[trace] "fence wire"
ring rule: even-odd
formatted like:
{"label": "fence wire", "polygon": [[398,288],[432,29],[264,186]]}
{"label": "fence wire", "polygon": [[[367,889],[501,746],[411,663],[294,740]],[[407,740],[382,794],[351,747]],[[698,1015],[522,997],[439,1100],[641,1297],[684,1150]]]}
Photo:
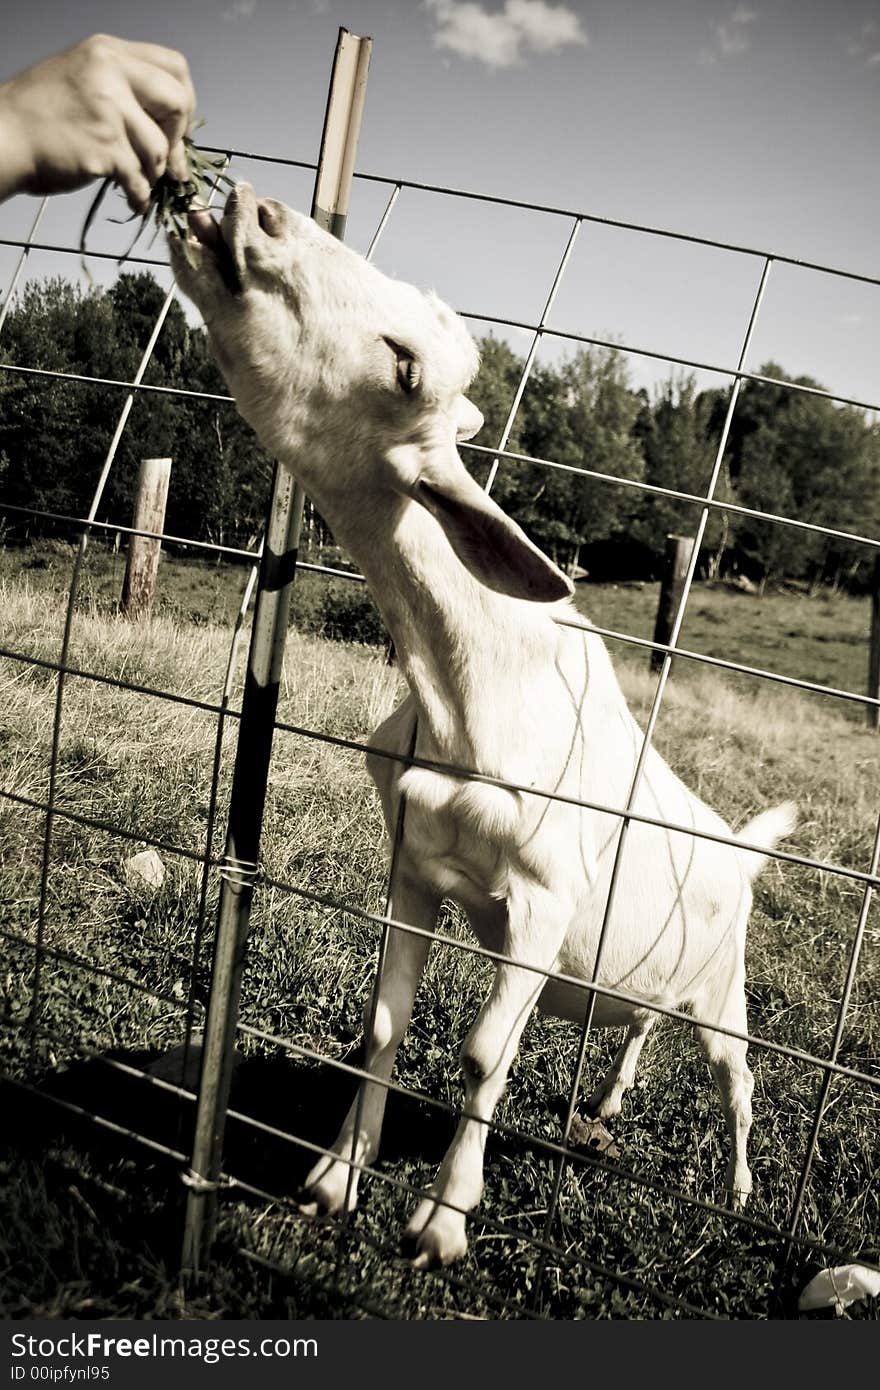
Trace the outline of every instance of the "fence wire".
{"label": "fence wire", "polygon": [[[285,1274],[373,1316],[394,1316],[396,1305],[365,1289],[353,1272],[354,1249],[370,1252],[430,1303],[434,1287],[465,1317],[472,1304],[504,1317],[554,1316],[550,1271],[572,1270],[644,1301],[642,1305],[688,1317],[716,1318],[724,1313],[650,1280],[650,1268],[625,1268],[590,1257],[588,1229],[575,1253],[561,1241],[563,1191],[568,1171],[614,1179],[648,1204],[662,1197],[738,1233],[773,1242],[778,1293],[794,1258],[850,1261],[863,1253],[804,1230],[804,1209],[833,1085],[845,1083],[880,1092],[880,1076],[840,1059],[874,892],[879,886],[880,818],[866,867],[753,845],[776,861],[853,885],[862,893],[828,1053],[704,1022],[678,1009],[655,1005],[600,982],[601,957],[629,826],[641,823],[729,845],[743,842],[637,812],[636,798],[675,658],[867,707],[880,705],[876,697],[681,647],[679,642],[709,517],[717,511],[880,551],[880,538],[745,506],[715,496],[739,393],[744,383],[764,384],[864,410],[880,411],[879,404],[746,370],[745,364],[768,276],[777,263],[876,287],[880,279],[754,249],[555,207],[393,178],[356,173],[355,181],[384,185],[390,193],[366,252],[372,257],[400,202],[412,190],[442,200],[463,199],[563,220],[569,227],[537,324],[460,308],[469,320],[532,335],[498,442],[462,446],[490,465],[485,486],[490,491],[501,467],[560,469],[592,485],[632,490],[699,508],[695,542],[670,640],[664,644],[614,629],[566,619],[562,624],[663,655],[633,781],[623,806],[604,805],[414,756],[370,747],[374,756],[616,816],[621,829],[596,958],[588,980],[542,969],[439,930],[427,932],[394,916],[394,880],[403,822],[394,838],[381,912],[337,893],[322,893],[258,867],[258,887],[376,929],[379,975],[392,929],[426,937],[440,949],[491,963],[516,964],[582,990],[587,1002],[570,1081],[560,1141],[496,1117],[488,1126],[498,1140],[544,1158],[551,1197],[536,1226],[522,1226],[483,1206],[470,1219],[472,1227],[530,1253],[527,1288],[512,1290],[480,1278],[472,1262],[457,1270],[413,1271],[390,1243],[376,1239],[359,1219],[342,1219],[329,1238],[334,1253],[321,1265],[317,1243],[297,1276],[300,1256],[278,1260],[249,1247],[240,1254],[258,1267]],[[197,1056],[197,1031],[203,1020],[202,963],[215,877],[237,872],[214,848],[223,802],[226,735],[241,715],[233,700],[261,552],[98,520],[99,506],[137,394],[232,404],[228,396],[143,381],[175,292],[168,291],[132,381],[45,369],[25,362],[0,362],[0,372],[124,393],[119,417],[85,517],[0,502],[6,514],[70,529],[78,538],[57,660],[2,644],[0,660],[54,676],[55,694],[46,796],[0,786],[0,802],[43,817],[37,915],[32,931],[0,930],[21,968],[30,960],[31,982],[28,1013],[4,1018],[5,1033],[27,1042],[26,1075],[5,1078],[23,1093],[39,1096],[116,1138],[130,1140],[176,1167],[184,1184],[198,1183],[187,1158],[187,1115],[198,1095],[186,1079]],[[601,997],[634,1003],[679,1025],[710,1027],[770,1056],[818,1073],[818,1087],[793,1199],[785,1221],[728,1209],[672,1182],[577,1146],[570,1139],[590,1037],[595,1001]],[[545,340],[601,348],[726,377],[731,384],[728,407],[705,496],[513,451],[508,446],[539,350]],[[98,534],[149,537],[180,548],[252,566],[232,632],[220,699],[200,699],[72,664],[72,628],[88,540]],[[580,230],[585,222],[757,258],[762,269],[736,366],[721,365],[551,327],[548,321]],[[65,689],[75,679],[195,710],[216,721],[205,826],[200,848],[133,830],[118,820],[84,814],[63,803],[59,778]],[[54,830],[59,821],[154,847],[198,870],[197,903],[184,993],[152,989],[134,973],[99,963],[55,944],[49,931]],[[101,1111],[97,1092],[90,1108],[57,1094],[38,1047],[58,1040],[43,1017],[49,964],[106,980],[135,998],[148,997],[182,1019],[179,1085],[79,1040],[76,1053],[119,1075],[172,1097],[183,1106],[173,1145]],[[288,1055],[351,1081],[364,1081],[453,1119],[476,1118],[446,1099],[400,1082],[377,1080],[361,1066],[275,1032],[238,1021],[242,1043]],[[300,1215],[289,1191],[269,1191],[249,1176],[224,1170],[219,1184],[230,1195],[273,1205],[297,1233],[297,1249],[321,1229]],[[20,252],[0,314],[1,332],[34,250],[62,257],[81,255],[80,247],[37,241],[46,201],[42,201],[26,240],[0,239]],[[303,1134],[230,1106],[226,1115],[248,1132],[315,1156],[336,1154]],[[426,1191],[380,1167],[358,1161],[353,1144],[348,1163],[350,1188],[361,1172],[394,1194],[421,1199]],[[277,732],[360,755],[364,741],[277,719]],[[313,171],[313,163],[224,149],[224,158]],[[298,569],[362,584],[354,569],[301,561]],[[133,267],[164,268],[161,258],[128,256]],[[90,251],[87,256],[110,261],[113,253]]]}

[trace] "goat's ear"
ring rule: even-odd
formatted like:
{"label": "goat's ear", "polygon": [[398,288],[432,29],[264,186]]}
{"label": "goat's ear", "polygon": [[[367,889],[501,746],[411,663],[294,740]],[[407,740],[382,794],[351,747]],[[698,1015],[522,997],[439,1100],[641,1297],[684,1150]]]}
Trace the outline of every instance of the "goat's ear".
{"label": "goat's ear", "polygon": [[572,595],[572,583],[479,486],[467,472],[454,450],[438,451],[430,456],[414,488],[414,496],[439,522],[459,559],[475,577],[489,588],[512,597],[542,602],[554,601]]}
{"label": "goat's ear", "polygon": [[455,410],[456,434],[456,440],[460,442],[473,438],[483,426],[484,417],[477,407],[462,394],[457,399]]}

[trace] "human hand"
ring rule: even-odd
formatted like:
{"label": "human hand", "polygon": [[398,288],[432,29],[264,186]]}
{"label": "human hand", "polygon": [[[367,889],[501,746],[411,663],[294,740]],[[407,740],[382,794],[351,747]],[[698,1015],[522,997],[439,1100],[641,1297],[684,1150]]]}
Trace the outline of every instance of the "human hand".
{"label": "human hand", "polygon": [[148,205],[151,185],[167,170],[176,178],[187,179],[188,165],[182,142],[195,110],[195,95],[186,60],[179,52],[160,46],[98,34],[30,68],[0,86],[0,199],[20,190],[40,194],[75,190],[98,178],[111,178],[122,187],[133,210],[142,213]]}

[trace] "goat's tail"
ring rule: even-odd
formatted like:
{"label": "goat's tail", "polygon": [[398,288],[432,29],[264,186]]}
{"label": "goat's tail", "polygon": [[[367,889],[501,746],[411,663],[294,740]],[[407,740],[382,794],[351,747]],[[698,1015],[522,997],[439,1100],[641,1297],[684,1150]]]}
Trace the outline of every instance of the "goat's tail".
{"label": "goat's tail", "polygon": [[794,802],[788,801],[761,813],[751,820],[736,833],[736,839],[742,843],[743,866],[750,880],[754,880],[766,864],[767,856],[758,850],[745,849],[745,845],[753,845],[772,850],[779,841],[792,833],[797,823],[797,806]]}

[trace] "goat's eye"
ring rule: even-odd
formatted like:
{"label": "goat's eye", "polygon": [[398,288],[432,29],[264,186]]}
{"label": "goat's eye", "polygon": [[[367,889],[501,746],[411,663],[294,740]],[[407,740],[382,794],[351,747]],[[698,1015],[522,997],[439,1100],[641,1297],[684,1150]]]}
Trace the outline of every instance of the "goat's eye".
{"label": "goat's eye", "polygon": [[405,348],[386,337],[385,341],[395,356],[395,372],[397,385],[406,393],[410,394],[418,387],[421,377],[421,366],[415,357]]}
{"label": "goat's eye", "polygon": [[397,378],[401,387],[405,392],[409,393],[415,390],[419,383],[421,372],[418,362],[406,353],[400,352],[397,358]]}

